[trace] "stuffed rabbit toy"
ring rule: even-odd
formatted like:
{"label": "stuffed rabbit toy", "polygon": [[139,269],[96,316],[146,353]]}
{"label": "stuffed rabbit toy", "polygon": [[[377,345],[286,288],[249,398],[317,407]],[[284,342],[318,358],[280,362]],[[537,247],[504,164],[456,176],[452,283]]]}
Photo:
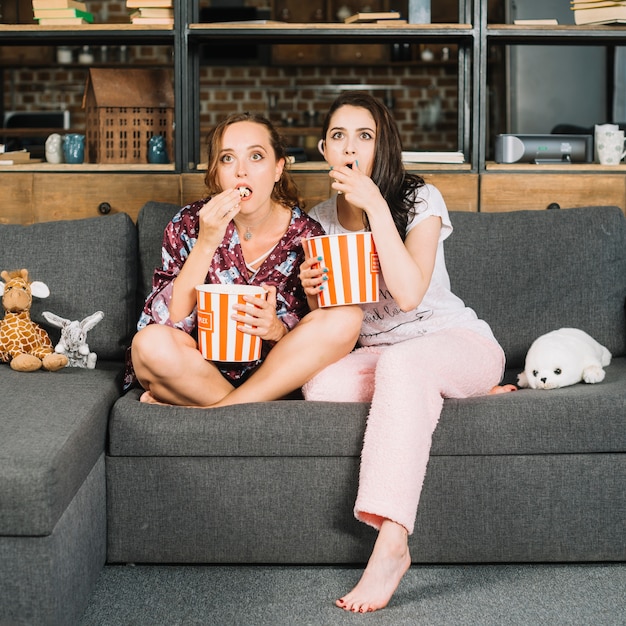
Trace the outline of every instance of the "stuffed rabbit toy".
{"label": "stuffed rabbit toy", "polygon": [[97,357],[96,353],[90,351],[86,338],[87,332],[103,319],[104,315],[103,311],[98,311],[79,322],[80,321],[71,321],[58,316],[50,312],[45,311],[41,314],[51,325],[61,328],[61,334],[59,342],[55,347],[55,353],[65,354],[68,358],[68,366],[91,369],[95,368]]}

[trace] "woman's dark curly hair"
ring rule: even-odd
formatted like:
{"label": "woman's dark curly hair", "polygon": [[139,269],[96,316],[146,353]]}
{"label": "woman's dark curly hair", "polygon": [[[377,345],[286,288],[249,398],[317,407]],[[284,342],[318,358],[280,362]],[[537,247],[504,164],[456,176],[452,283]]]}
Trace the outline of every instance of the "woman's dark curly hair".
{"label": "woman's dark curly hair", "polygon": [[271,196],[273,200],[290,208],[297,206],[304,207],[297,188],[287,168],[287,161],[286,146],[283,139],[269,120],[261,115],[246,112],[232,114],[213,128],[208,135],[207,139],[208,151],[208,167],[204,182],[208,190],[208,195],[212,196],[223,191],[219,185],[217,172],[224,133],[230,125],[240,122],[251,122],[259,124],[266,128],[270,138],[270,142],[277,160],[284,159],[285,163],[281,177],[275,184]]}
{"label": "woman's dark curly hair", "polygon": [[361,92],[345,92],[335,99],[326,115],[322,129],[322,139],[325,141],[333,114],[340,108],[346,105],[363,108],[370,112],[376,124],[376,144],[371,178],[378,187],[389,206],[393,220],[402,239],[406,238],[406,230],[409,219],[415,211],[415,204],[418,189],[425,184],[422,177],[406,172],[402,160],[402,145],[397,125],[388,109],[381,101],[367,93]]}

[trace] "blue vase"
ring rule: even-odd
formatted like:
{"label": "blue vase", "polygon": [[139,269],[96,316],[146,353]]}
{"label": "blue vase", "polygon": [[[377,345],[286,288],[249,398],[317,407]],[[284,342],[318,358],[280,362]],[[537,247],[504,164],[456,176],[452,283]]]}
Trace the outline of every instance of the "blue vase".
{"label": "blue vase", "polygon": [[152,164],[168,164],[169,160],[166,147],[166,143],[164,137],[160,135],[155,135],[150,138],[148,144],[148,162]]}
{"label": "blue vase", "polygon": [[85,136],[81,134],[69,134],[64,137],[63,147],[65,162],[71,164],[82,164],[84,161],[84,148]]}

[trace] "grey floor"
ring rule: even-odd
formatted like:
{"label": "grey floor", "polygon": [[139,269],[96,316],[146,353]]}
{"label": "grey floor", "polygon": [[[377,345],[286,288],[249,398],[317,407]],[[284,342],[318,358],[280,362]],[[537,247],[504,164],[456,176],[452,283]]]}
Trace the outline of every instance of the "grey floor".
{"label": "grey floor", "polygon": [[334,599],[349,590],[359,578],[361,568],[314,566],[108,566],[103,570],[89,605],[79,626],[208,625],[277,626],[365,624],[370,625],[494,625],[562,625],[583,626],[626,625],[626,564],[412,566],[388,607],[376,613],[360,615],[346,613],[333,605]]}

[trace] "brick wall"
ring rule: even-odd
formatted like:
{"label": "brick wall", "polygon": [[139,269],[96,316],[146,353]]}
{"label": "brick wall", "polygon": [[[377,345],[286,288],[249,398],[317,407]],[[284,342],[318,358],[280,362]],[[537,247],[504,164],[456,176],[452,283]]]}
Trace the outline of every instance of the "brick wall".
{"label": "brick wall", "polygon": [[338,92],[336,85],[380,85],[385,87],[370,90],[390,106],[400,129],[404,147],[408,149],[431,150],[454,150],[458,149],[457,124],[458,98],[456,65],[434,62],[417,66],[287,67],[253,67],[202,66],[201,71],[200,92],[201,100],[200,117],[202,130],[206,131],[227,113],[234,111],[252,111],[265,113],[275,122],[309,126],[311,119],[309,112],[314,112],[314,122],[320,123],[329,104]]}

